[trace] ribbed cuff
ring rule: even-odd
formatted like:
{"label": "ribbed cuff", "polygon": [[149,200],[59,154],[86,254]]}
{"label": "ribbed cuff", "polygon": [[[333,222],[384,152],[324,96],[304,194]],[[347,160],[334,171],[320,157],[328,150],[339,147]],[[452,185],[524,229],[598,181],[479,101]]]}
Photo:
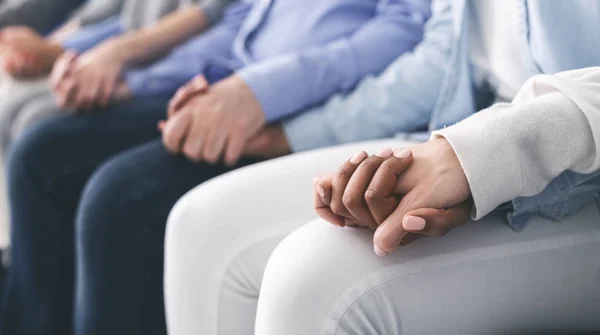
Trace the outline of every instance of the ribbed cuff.
{"label": "ribbed cuff", "polygon": [[520,193],[522,186],[521,168],[516,148],[515,140],[505,123],[494,115],[504,108],[510,108],[510,105],[497,105],[486,110],[480,112],[453,126],[432,133],[432,137],[444,137],[453,148],[461,164],[467,178],[474,202],[472,217],[476,220],[483,218],[501,204],[513,199],[515,195]]}

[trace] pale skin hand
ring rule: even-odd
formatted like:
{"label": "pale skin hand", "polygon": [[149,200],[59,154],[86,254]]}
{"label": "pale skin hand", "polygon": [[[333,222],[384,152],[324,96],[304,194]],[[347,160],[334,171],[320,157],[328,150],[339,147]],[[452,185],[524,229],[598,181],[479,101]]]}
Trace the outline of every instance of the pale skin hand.
{"label": "pale skin hand", "polygon": [[178,89],[178,90],[172,99],[170,100],[167,114],[168,118],[172,117],[177,112],[187,104],[191,98],[207,93],[210,85],[203,75],[201,74],[193,78],[190,82]]}
{"label": "pale skin hand", "polygon": [[0,31],[0,41],[1,65],[5,72],[16,78],[21,79],[31,78],[43,75],[49,71],[57,58],[64,51],[60,45],[54,41],[46,39],[31,29],[26,27],[9,27]]}
{"label": "pale skin hand", "polygon": [[286,155],[292,152],[282,127],[281,125],[272,125],[265,128],[247,144],[244,150],[244,156],[267,158],[274,158]]}
{"label": "pale skin hand", "polygon": [[123,51],[115,41],[108,41],[79,56],[76,63],[72,65],[71,74],[69,79],[72,83],[69,88],[72,91],[65,91],[62,98],[69,107],[80,109],[89,109],[95,107],[105,107],[114,99],[118,88],[122,83],[121,76],[122,70],[124,69],[126,60]]}
{"label": "pale skin hand", "polygon": [[[271,125],[263,129],[248,142],[244,149],[244,156],[268,158],[273,158],[289,154],[291,150],[283,130],[282,125]],[[209,84],[203,75],[198,75],[187,84],[179,89],[169,103],[168,112],[168,118],[173,116],[193,97],[205,94],[209,89]],[[158,126],[159,130],[163,131],[165,126],[165,121],[161,121]],[[176,131],[182,131],[179,127]]]}
{"label": "pale skin hand", "polygon": [[[81,112],[86,110],[85,106],[79,106],[74,102],[79,93],[80,87],[77,82],[76,74],[78,61],[80,56],[74,52],[68,51],[63,54],[57,61],[50,76],[50,84],[54,94],[58,106],[64,109]],[[131,97],[131,93],[126,85],[122,81],[118,81],[112,89],[110,101],[120,101],[127,100]]]}
{"label": "pale skin hand", "polygon": [[415,234],[434,236],[441,236],[468,221],[471,205],[471,195],[465,175],[452,149],[445,139],[437,139],[417,146],[408,151],[399,149],[392,156],[392,149],[386,149],[376,156],[367,158],[366,152],[359,153],[343,165],[334,177],[320,179],[316,184],[316,196],[322,199],[321,203],[330,203],[331,213],[338,215],[333,220],[331,214],[321,215],[323,208],[317,211],[324,219],[339,225],[340,219],[365,225],[376,231],[374,238],[375,250],[378,255],[386,255],[392,252],[399,246],[413,239]]}
{"label": "pale skin hand", "polygon": [[204,94],[192,96],[164,125],[163,136],[163,143],[168,150],[173,153],[181,153],[194,162],[204,161],[215,163],[222,157],[227,165],[234,165],[243,153],[246,145],[264,127],[265,119],[261,106],[248,86],[239,76],[233,75],[213,85]]}

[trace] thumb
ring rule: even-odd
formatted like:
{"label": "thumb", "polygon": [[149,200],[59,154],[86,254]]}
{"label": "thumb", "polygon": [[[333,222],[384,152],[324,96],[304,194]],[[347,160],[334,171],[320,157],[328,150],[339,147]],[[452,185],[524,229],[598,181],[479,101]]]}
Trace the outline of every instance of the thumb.
{"label": "thumb", "polygon": [[467,201],[455,207],[446,210],[442,209],[419,209],[409,212],[404,218],[402,223],[404,230],[417,234],[438,237],[444,236],[450,231],[463,225],[469,221],[471,209],[471,201]]}

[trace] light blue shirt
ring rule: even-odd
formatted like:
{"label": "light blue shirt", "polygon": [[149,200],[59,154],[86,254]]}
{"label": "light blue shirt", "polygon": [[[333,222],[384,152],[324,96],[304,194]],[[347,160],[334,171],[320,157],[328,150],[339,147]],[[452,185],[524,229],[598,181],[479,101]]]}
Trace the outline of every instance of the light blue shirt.
{"label": "light blue shirt", "polygon": [[[369,77],[363,80],[350,95],[335,97],[322,106],[310,110],[284,122],[286,135],[294,151],[298,151],[351,142],[396,136],[404,139],[427,140],[431,131],[453,124],[469,116],[493,102],[491,92],[478,89],[474,83],[469,56],[469,20],[467,8],[470,2],[466,0],[434,0],[432,17],[426,25],[424,40],[414,51],[402,55],[377,78]],[[600,45],[589,41],[600,41],[600,2],[591,1],[532,0],[506,0],[518,2],[521,39],[514,44],[521,50],[523,67],[530,75],[555,73],[573,69],[600,65]],[[537,214],[554,219],[559,219],[577,210],[590,201],[598,199],[600,192],[600,173],[583,175],[567,171],[552,182],[543,193],[533,197],[515,199],[510,205],[509,222],[514,229],[521,230],[531,216]]]}
{"label": "light blue shirt", "polygon": [[430,15],[430,2],[425,0],[256,0],[233,5],[225,12],[224,21],[207,34],[197,37],[154,66],[127,75],[127,82],[136,97],[172,93],[196,74],[203,73],[210,67],[222,67],[221,73],[234,70],[246,81],[259,101],[268,121],[275,121],[321,103],[332,94],[350,91],[361,78],[381,71],[398,56],[412,49],[422,38],[423,26]]}

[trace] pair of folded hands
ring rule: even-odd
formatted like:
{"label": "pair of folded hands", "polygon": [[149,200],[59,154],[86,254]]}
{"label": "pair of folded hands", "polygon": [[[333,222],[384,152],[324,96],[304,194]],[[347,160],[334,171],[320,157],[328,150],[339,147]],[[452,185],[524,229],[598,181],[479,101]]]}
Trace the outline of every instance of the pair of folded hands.
{"label": "pair of folded hands", "polygon": [[46,39],[30,28],[22,26],[12,26],[0,30],[0,66],[4,72],[17,79],[27,79],[39,76],[48,72],[56,59],[62,51],[60,46]]}
{"label": "pair of folded hands", "polygon": [[343,164],[337,172],[317,177],[314,183],[314,206],[319,216],[337,226],[363,226],[374,230],[374,252],[380,256],[386,256],[402,245],[409,243],[422,236],[442,236],[451,230],[465,224],[469,219],[472,206],[472,198],[467,179],[455,153],[449,143],[443,138],[437,138],[428,142],[406,149],[393,150],[388,148],[371,157],[365,152],[359,152]]}

